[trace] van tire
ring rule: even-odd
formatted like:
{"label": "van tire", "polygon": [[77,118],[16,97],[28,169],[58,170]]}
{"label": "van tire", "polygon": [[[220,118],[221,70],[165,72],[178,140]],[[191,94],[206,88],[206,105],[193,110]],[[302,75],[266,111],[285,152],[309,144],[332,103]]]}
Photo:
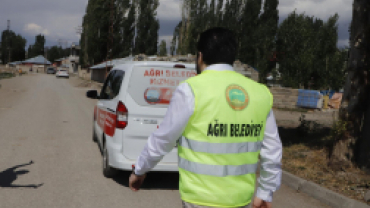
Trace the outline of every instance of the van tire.
{"label": "van tire", "polygon": [[111,178],[117,175],[118,171],[118,170],[113,168],[110,166],[109,165],[109,156],[108,151],[106,146],[106,142],[104,142],[103,145],[103,175],[107,178]]}
{"label": "van tire", "polygon": [[95,130],[95,126],[93,122],[93,134],[92,139],[94,143],[95,141],[95,144],[98,140],[97,141],[97,136]]}

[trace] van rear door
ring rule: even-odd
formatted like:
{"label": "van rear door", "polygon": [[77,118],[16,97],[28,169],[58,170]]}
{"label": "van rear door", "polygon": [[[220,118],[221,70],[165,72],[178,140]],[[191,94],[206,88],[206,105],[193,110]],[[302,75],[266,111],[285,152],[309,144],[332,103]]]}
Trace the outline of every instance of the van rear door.
{"label": "van rear door", "polygon": [[[131,160],[136,160],[140,154],[144,147],[150,134],[158,128],[165,115],[173,93],[178,85],[183,81],[197,74],[194,68],[161,67],[139,66],[134,66],[130,79],[125,104],[129,112],[128,125],[124,131],[123,140],[123,153],[125,157]],[[177,162],[177,151],[176,149],[162,159],[162,163],[170,163]]]}

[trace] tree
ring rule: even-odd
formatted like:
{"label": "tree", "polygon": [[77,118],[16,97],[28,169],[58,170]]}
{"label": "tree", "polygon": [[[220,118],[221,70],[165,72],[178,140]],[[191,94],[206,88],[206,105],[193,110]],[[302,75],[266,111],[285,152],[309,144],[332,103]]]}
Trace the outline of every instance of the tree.
{"label": "tree", "polygon": [[29,46],[27,50],[27,58],[31,58],[32,56],[32,45],[29,45]]}
{"label": "tree", "polygon": [[21,61],[25,59],[25,49],[26,43],[27,41],[21,35],[17,35],[11,30],[5,30],[2,32],[0,50],[1,57],[2,62],[6,64],[6,63],[16,61]]}
{"label": "tree", "polygon": [[167,50],[166,41],[164,40],[162,40],[159,47],[159,56],[167,56]]}
{"label": "tree", "polygon": [[223,18],[223,8],[224,0],[218,0],[218,1],[216,9],[216,26],[220,26],[222,24]]}
{"label": "tree", "polygon": [[283,77],[282,81],[284,86],[296,88],[315,89],[324,89],[333,88],[330,84],[329,79],[338,79],[337,84],[342,82],[340,74],[342,74],[344,59],[340,59],[342,56],[338,51],[336,44],[338,35],[337,32],[337,25],[338,15],[336,14],[329,18],[325,24],[322,20],[307,16],[303,14],[297,15],[294,10],[282,23],[279,28],[277,35],[277,51],[283,53],[285,57],[277,57],[280,61],[280,71]]}
{"label": "tree", "polygon": [[211,1],[207,17],[208,21],[207,28],[211,28],[216,26],[217,25],[216,10],[216,5],[215,0],[211,0]]}
{"label": "tree", "polygon": [[41,55],[44,55],[45,41],[46,41],[44,36],[41,34],[40,34],[35,37],[35,42],[31,48],[31,49],[28,54],[28,57],[31,58]]}
{"label": "tree", "polygon": [[241,19],[241,34],[239,52],[239,59],[243,62],[248,64],[254,67],[256,66],[257,58],[256,59],[257,46],[258,30],[257,30],[259,22],[259,17],[261,10],[261,0],[248,0],[243,9],[243,13]]}
{"label": "tree", "polygon": [[87,35],[88,25],[87,18],[87,14],[85,14],[83,18],[82,25],[82,31],[80,41],[81,50],[80,51],[79,63],[82,67],[86,67],[88,65],[89,61],[87,50],[88,45],[87,42],[88,40]]}
{"label": "tree", "polygon": [[353,17],[350,32],[350,48],[348,64],[348,73],[342,102],[342,106],[340,110],[340,126],[345,127],[341,131],[342,133],[336,135],[335,142],[330,157],[330,165],[335,169],[346,168],[354,163],[361,167],[370,167],[370,92],[370,75],[369,71],[370,65],[370,26],[369,22],[370,16],[370,2],[366,0],[354,0],[353,9]]}
{"label": "tree", "polygon": [[[128,18],[128,16],[126,19],[125,15],[130,8],[130,0],[116,0],[114,4],[115,8],[113,16],[114,16],[113,23],[113,41],[111,57],[109,58],[120,58],[126,56],[127,52],[125,52],[125,36],[126,22]],[[134,18],[133,21],[135,20]]]}
{"label": "tree", "polygon": [[152,55],[157,54],[158,48],[157,50],[158,44],[158,36],[159,24],[159,20],[157,19],[152,19],[150,26],[149,33],[149,35],[146,41],[147,46],[149,46],[146,49],[145,54]]}
{"label": "tree", "polygon": [[47,56],[48,55],[47,59],[51,62],[55,62],[54,61],[61,58],[63,56],[59,53],[61,52],[58,46],[52,46],[48,51],[48,52]]}
{"label": "tree", "polygon": [[135,17],[136,7],[133,1],[130,6],[130,10],[129,11],[128,16],[124,23],[123,34],[123,38],[122,57],[126,57],[132,54],[134,45],[135,25]]}
{"label": "tree", "polygon": [[156,11],[159,5],[159,0],[139,0],[139,7],[138,5],[139,14],[137,23],[136,27],[137,29],[137,33],[135,41],[135,54],[139,54],[141,53],[148,54],[152,55],[157,53],[159,22],[156,17],[157,15]]}
{"label": "tree", "polygon": [[82,49],[84,54],[83,61],[86,65],[94,65],[95,63],[99,63],[103,61],[107,58],[107,44],[109,31],[109,27],[110,7],[110,1],[102,0],[89,0],[86,9],[86,13],[83,20],[82,31],[83,36],[84,40],[82,44],[83,45]]}
{"label": "tree", "polygon": [[278,27],[279,16],[278,13],[278,8],[279,0],[264,0],[264,11],[259,20],[258,31],[258,40],[257,53],[256,55],[257,59],[257,63],[256,67],[259,69],[259,74],[260,82],[265,83],[267,74],[273,69],[268,66],[270,66],[269,62],[270,62],[269,58],[271,57],[273,52],[275,49],[275,39]]}

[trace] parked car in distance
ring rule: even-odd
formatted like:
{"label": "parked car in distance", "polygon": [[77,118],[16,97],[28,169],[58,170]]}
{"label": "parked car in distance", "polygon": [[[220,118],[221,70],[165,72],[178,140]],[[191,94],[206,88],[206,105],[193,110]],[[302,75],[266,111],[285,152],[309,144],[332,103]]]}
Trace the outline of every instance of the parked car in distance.
{"label": "parked car in distance", "polygon": [[[56,69],[52,67],[48,67],[50,68],[47,68],[47,74],[55,74],[56,73]],[[30,71],[31,71],[31,70],[30,69]]]}
{"label": "parked car in distance", "polygon": [[[93,131],[93,141],[97,142],[102,151],[103,173],[105,177],[112,177],[117,173],[117,169],[122,170],[132,170],[132,166],[140,154],[145,145],[150,134],[158,128],[165,115],[174,91],[181,82],[196,75],[195,64],[180,64],[172,62],[132,62],[127,64],[117,65],[110,72],[101,90],[100,94],[95,90],[88,91],[86,94],[89,98],[98,100],[94,110]],[[177,160],[177,148],[174,148],[152,171],[178,171]]]}
{"label": "parked car in distance", "polygon": [[59,78],[60,77],[69,78],[69,74],[67,70],[61,69],[62,70],[58,70],[56,74],[56,77]]}

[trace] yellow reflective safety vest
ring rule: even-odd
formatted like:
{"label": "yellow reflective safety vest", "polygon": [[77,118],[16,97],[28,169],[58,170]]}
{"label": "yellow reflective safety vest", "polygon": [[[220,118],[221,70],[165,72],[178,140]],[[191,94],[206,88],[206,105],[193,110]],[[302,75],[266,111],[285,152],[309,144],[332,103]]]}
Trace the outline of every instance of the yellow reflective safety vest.
{"label": "yellow reflective safety vest", "polygon": [[190,203],[204,206],[227,207],[236,207],[248,205],[253,197],[255,186],[255,175],[266,123],[266,119],[272,107],[273,99],[271,93],[265,86],[255,82],[234,71],[222,71],[206,70],[200,75],[186,80],[194,93],[195,101],[194,112],[190,119],[178,144],[180,182],[179,187],[182,200]]}

